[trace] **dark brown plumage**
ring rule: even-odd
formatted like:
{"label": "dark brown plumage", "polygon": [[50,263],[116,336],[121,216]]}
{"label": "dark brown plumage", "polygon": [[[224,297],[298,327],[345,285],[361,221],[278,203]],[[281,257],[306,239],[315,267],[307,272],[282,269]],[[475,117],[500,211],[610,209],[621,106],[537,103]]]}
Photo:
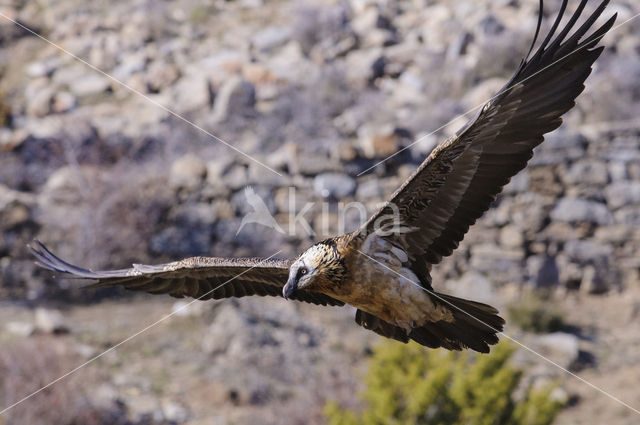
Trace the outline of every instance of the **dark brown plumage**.
{"label": "dark brown plumage", "polygon": [[[81,278],[98,280],[97,287],[119,285],[128,289],[207,299],[252,295],[275,295],[325,305],[342,305],[347,302],[357,308],[356,323],[386,337],[406,342],[411,339],[426,346],[459,350],[466,347],[485,353],[498,341],[497,333],[502,330],[504,322],[492,306],[433,292],[429,270],[457,247],[470,227],[486,210],[509,179],[524,167],[545,134],[557,128],[562,122],[561,116],[571,108],[602,49],[596,45],[615,22],[615,15],[594,31],[588,33],[609,2],[604,0],[580,27],[574,28],[588,0],[582,0],[563,28],[558,32],[567,4],[565,0],[550,31],[533,54],[541,23],[541,13],[532,47],[509,82],[454,136],[435,149],[410,178],[394,193],[389,202],[357,231],[313,245],[296,259],[286,260],[252,259],[230,259],[197,257],[158,266],[136,265],[129,269],[95,272],[74,266],[59,259],[37,241],[31,249],[42,267]],[[396,217],[402,231],[380,232],[379,225],[389,217]]]}
{"label": "dark brown plumage", "polygon": [[[37,259],[37,265],[59,273],[69,274],[77,278],[97,280],[98,283],[87,286],[96,288],[120,285],[129,290],[144,291],[153,294],[161,294],[165,293],[177,298],[190,297],[201,299],[217,299],[255,295],[264,296],[281,296],[292,260],[252,258],[240,258],[232,259],[212,257],[193,257],[171,263],[155,265],[144,265],[136,264],[127,269],[103,271],[93,271],[77,267],[66,262],[57,257],[37,240],[29,248]],[[299,291],[291,299],[323,305],[343,305],[343,303],[319,293]]]}

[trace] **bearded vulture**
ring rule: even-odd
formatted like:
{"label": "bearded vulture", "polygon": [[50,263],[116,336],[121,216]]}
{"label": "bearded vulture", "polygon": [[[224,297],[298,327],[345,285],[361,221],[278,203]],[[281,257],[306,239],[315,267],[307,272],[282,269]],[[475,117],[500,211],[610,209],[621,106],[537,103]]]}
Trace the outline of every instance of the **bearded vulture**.
{"label": "bearded vulture", "polygon": [[[107,271],[93,271],[74,266],[57,257],[38,241],[30,246],[38,265],[56,272],[98,281],[93,286],[102,287],[119,285],[131,290],[201,299],[271,295],[323,305],[353,305],[357,310],[355,318],[358,324],[383,336],[404,342],[413,340],[425,346],[459,350],[467,348],[480,352],[489,352],[489,345],[497,343],[504,322],[496,309],[488,305],[435,292],[431,285],[430,270],[457,247],[470,227],[487,209],[509,179],[526,166],[534,148],[543,141],[543,135],[559,127],[564,113],[573,107],[593,64],[604,48],[597,44],[615,22],[615,14],[596,30],[591,28],[608,4],[606,0],[571,34],[587,2],[582,0],[563,28],[559,29],[567,4],[565,0],[549,32],[533,53],[542,22],[541,11],[531,48],[508,83],[457,133],[437,147],[391,197],[389,201],[358,230],[317,243],[293,259],[227,258],[195,257],[160,265],[135,265],[131,268]],[[387,218],[395,218],[396,230],[389,228]]]}

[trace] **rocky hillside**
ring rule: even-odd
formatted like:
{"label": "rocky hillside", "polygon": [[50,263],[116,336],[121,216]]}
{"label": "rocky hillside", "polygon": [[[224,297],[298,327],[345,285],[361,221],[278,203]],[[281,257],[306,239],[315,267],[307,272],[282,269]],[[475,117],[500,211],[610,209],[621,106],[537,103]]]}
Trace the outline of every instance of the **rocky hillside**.
{"label": "rocky hillside", "polygon": [[[95,268],[121,267],[133,262],[160,262],[191,255],[291,255],[323,236],[355,228],[363,218],[344,206],[351,201],[362,202],[371,211],[394,190],[440,141],[460,127],[510,76],[529,47],[537,21],[538,1],[277,1],[245,0],[208,2],[144,0],[109,2],[31,2],[11,0],[0,11],[50,40],[55,46],[0,16],[0,299],[24,316],[9,334],[31,334],[31,312],[15,305],[58,307],[66,314],[80,303],[123,294],[118,291],[81,291],[75,282],[51,280],[49,274],[35,269],[24,245],[37,237],[66,259]],[[461,247],[434,272],[436,287],[505,306],[524,288],[542,288],[558,299],[617,309],[608,297],[633,300],[640,287],[640,76],[640,18],[613,30],[604,40],[606,47],[575,107],[565,118],[565,124],[539,147],[528,169],[514,178],[494,206],[469,233]],[[366,350],[338,347],[328,316],[350,324],[349,311],[316,316],[307,309],[270,301],[271,317],[256,319],[250,303],[231,304],[198,317],[244,323],[237,327],[238,348],[222,350],[184,341],[192,364],[229,363],[223,371],[216,369],[210,378],[228,383],[217,402],[249,416],[221,416],[220,422],[251,423],[251,415],[267,415],[271,423],[280,423],[274,408],[300,409],[289,423],[300,423],[304,405],[317,415],[332,388],[356,388],[358,360]],[[314,388],[300,368],[295,379],[270,373],[263,379],[252,373],[253,360],[236,360],[240,352],[272,347],[259,370],[269,370],[296,352],[302,352],[301,364],[319,374],[326,357],[345,367],[323,381],[315,402],[291,393],[291,387]],[[250,211],[244,190],[248,185],[261,197],[285,233],[251,223],[238,232],[243,215]],[[574,358],[588,341],[591,352],[600,353],[608,325],[599,323],[583,337],[566,333]],[[157,403],[165,394],[143,386],[132,392],[111,381],[112,399],[125,400],[137,391]],[[609,7],[621,23],[640,12],[637,2],[621,0]],[[70,325],[70,339],[95,351],[117,340],[75,338],[83,328]],[[180,422],[198,418],[188,400],[181,401],[185,416],[155,418]],[[266,384],[255,393],[231,392],[245,379]],[[281,328],[288,314],[299,321],[316,320],[310,328]],[[545,3],[546,24],[558,12],[558,0]],[[310,228],[292,220],[309,201],[312,205],[304,214]],[[353,326],[362,348],[376,339]],[[166,358],[153,357],[161,368],[175,356],[162,350]],[[149,377],[129,366],[125,376]],[[574,322],[589,321],[589,310],[575,316]],[[373,168],[379,161],[407,146],[401,153]],[[629,417],[612,413],[612,423]],[[638,340],[624,340],[629,351]],[[635,365],[629,357],[620,362]]]}

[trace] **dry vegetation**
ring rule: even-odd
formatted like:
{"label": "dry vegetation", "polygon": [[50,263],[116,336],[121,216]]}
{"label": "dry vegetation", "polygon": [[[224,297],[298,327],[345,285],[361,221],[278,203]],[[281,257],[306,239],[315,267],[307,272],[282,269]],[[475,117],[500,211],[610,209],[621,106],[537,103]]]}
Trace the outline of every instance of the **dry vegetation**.
{"label": "dry vegetation", "polygon": [[[89,395],[99,390],[95,385],[101,381],[95,369],[86,368],[41,391],[27,402],[19,404],[4,415],[0,421],[3,425],[18,424],[42,425],[55,423],[73,425],[126,425],[124,412],[118,412],[118,406],[96,406],[96,398]],[[75,344],[69,344],[65,339],[51,336],[40,336],[20,341],[2,341],[6,348],[0,349],[0,398],[3,408],[20,401],[23,396],[43,387],[76,367],[83,359],[75,351]]]}

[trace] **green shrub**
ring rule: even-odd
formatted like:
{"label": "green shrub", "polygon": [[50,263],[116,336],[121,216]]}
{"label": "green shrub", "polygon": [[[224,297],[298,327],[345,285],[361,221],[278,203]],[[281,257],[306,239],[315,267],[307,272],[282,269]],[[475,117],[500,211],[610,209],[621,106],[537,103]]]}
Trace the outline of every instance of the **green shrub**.
{"label": "green shrub", "polygon": [[507,312],[511,322],[523,330],[536,333],[546,333],[559,331],[566,326],[563,319],[563,314],[559,307],[551,300],[543,298],[535,293],[528,293],[519,300],[509,305]]}
{"label": "green shrub", "polygon": [[393,342],[385,342],[375,350],[366,379],[366,388],[361,398],[366,407],[361,413],[342,408],[335,402],[327,403],[324,412],[331,425],[422,425],[449,424],[482,425],[547,425],[552,423],[563,403],[550,397],[555,385],[543,388],[525,388],[519,401],[514,398],[514,393],[521,381],[522,371],[512,366],[508,362],[516,349],[505,343],[498,344],[489,355],[471,355],[467,353],[454,353],[442,350],[428,350],[414,343],[405,345]]}

